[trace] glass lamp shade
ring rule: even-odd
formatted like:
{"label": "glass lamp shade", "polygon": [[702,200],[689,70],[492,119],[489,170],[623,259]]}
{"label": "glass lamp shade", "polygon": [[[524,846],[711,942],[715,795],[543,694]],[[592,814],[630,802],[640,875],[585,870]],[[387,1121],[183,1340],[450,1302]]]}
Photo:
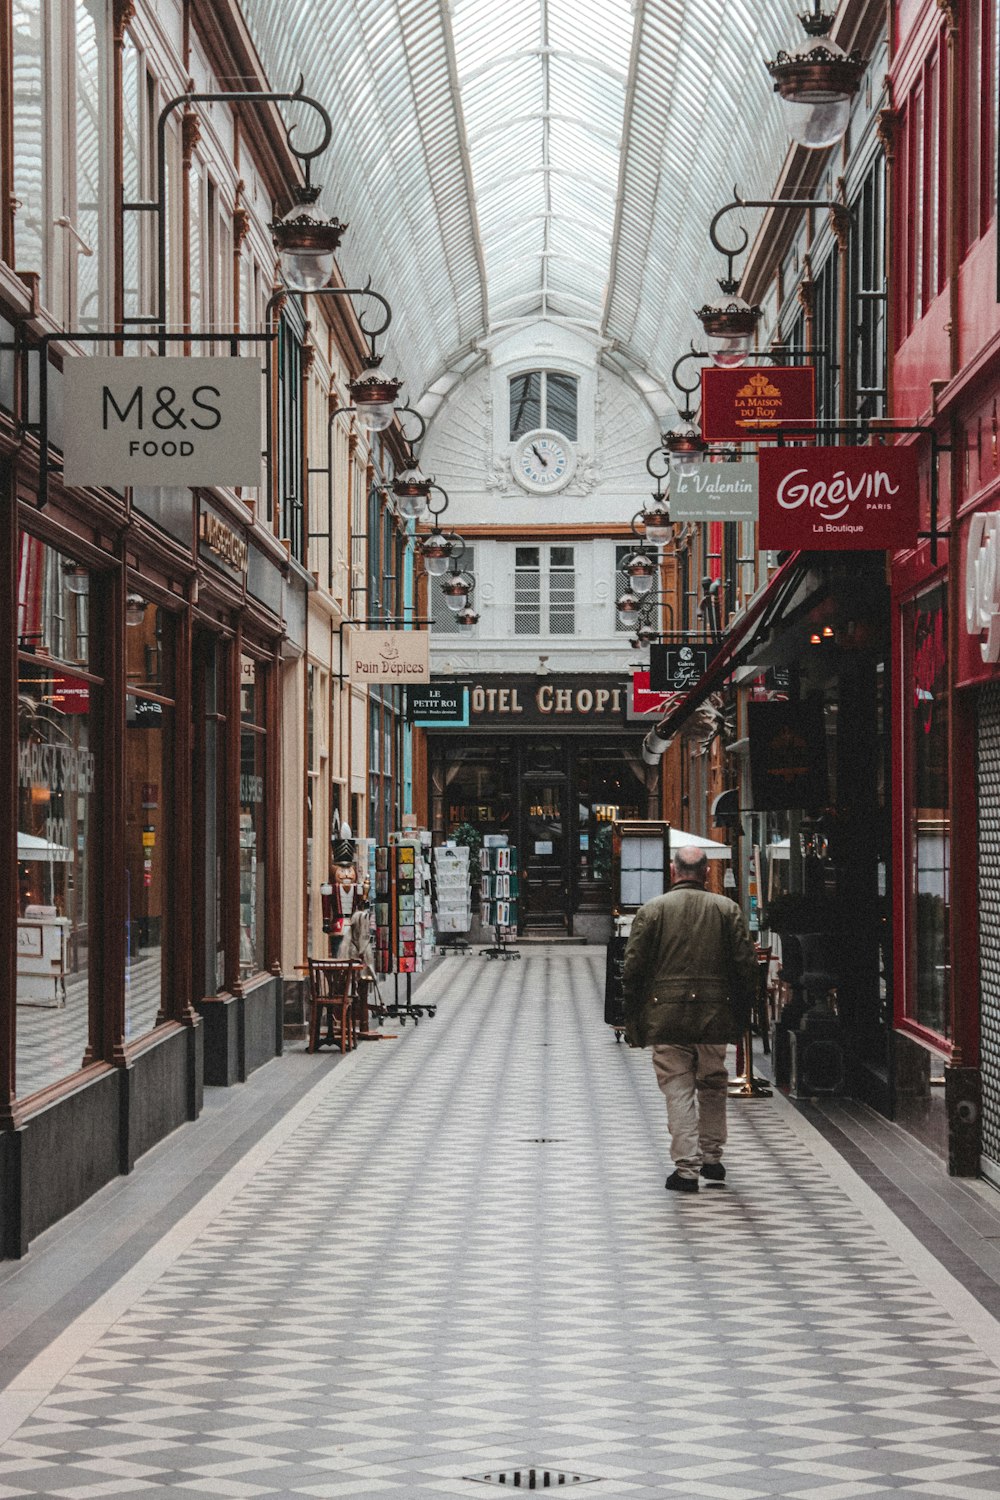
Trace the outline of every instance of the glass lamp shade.
{"label": "glass lamp shade", "polygon": [[626,571],[629,577],[631,591],[637,595],[643,595],[651,591],[655,583],[657,567],[653,559],[642,554],[636,554],[626,565]]}
{"label": "glass lamp shade", "polygon": [[618,598],[616,606],[618,619],[621,624],[627,626],[632,625],[638,616],[642,606],[642,602],[637,595],[627,592]]}
{"label": "glass lamp shade", "polygon": [[717,366],[732,367],[741,365],[747,358],[761,310],[758,306],[751,307],[745,300],[736,295],[726,295],[722,298],[707,304],[695,312],[704,328],[709,355]]}
{"label": "glass lamp shade", "polygon": [[638,628],[635,635],[631,638],[630,643],[635,649],[647,649],[658,633],[649,625],[643,625]]}
{"label": "glass lamp shade", "polygon": [[403,381],[386,376],[380,369],[378,360],[373,360],[355,381],[350,382],[348,386],[359,424],[370,431],[380,431],[388,427],[393,420],[395,404]]}
{"label": "glass lamp shade", "polygon": [[784,119],[789,138],[795,143],[809,149],[822,149],[835,145],[843,138],[849,123],[851,104],[850,98],[827,102],[787,102]]}
{"label": "glass lamp shade", "polygon": [[667,542],[671,535],[671,521],[668,507],[661,501],[654,499],[653,503],[641,512],[641,523],[648,541],[658,546]]}
{"label": "glass lamp shade", "polygon": [[456,615],[456,625],[458,630],[463,633],[471,633],[475,626],[479,621],[479,614],[470,606],[468,605]]}
{"label": "glass lamp shade", "polygon": [[811,18],[810,35],[799,47],[788,52],[779,51],[777,58],[766,65],[774,81],[774,88],[786,105],[786,125],[792,141],[809,149],[822,149],[836,144],[843,136],[848,126],[852,101],[858,91],[866,65],[862,55],[856,50],[849,54],[824,35],[832,24],[832,17]]}
{"label": "glass lamp shade", "polygon": [[424,476],[417,465],[400,472],[394,478],[392,487],[396,502],[397,510],[405,519],[418,519],[426,510],[433,481]]}
{"label": "glass lamp shade", "polygon": [[441,584],[441,592],[449,609],[457,613],[467,604],[471,582],[467,575],[459,572],[451,575]]}
{"label": "glass lamp shade", "polygon": [[304,291],[315,291],[327,285],[334,269],[335,253],[347,226],[334,218],[322,220],[307,210],[319,195],[319,189],[301,189],[295,204],[283,218],[273,221],[270,227],[273,241],[278,252],[284,279],[289,287]]}
{"label": "glass lamp shade", "polygon": [[127,626],[134,627],[142,625],[144,621],[147,604],[145,599],[141,596],[136,594],[130,594],[126,596],[125,609],[125,618]]}
{"label": "glass lamp shade", "polygon": [[671,472],[677,475],[685,476],[694,473],[705,455],[707,446],[701,436],[699,429],[689,422],[682,422],[665,435],[663,440]]}
{"label": "glass lamp shade", "polygon": [[427,573],[433,576],[442,576],[447,572],[449,560],[454,550],[452,542],[439,531],[433,531],[419,543],[419,549]]}

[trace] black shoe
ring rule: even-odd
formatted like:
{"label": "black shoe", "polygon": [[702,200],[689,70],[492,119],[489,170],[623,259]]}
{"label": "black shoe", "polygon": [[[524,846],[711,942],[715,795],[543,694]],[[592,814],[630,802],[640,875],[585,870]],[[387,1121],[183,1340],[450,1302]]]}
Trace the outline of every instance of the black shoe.
{"label": "black shoe", "polygon": [[697,1178],[682,1177],[676,1169],[666,1180],[665,1189],[687,1193],[696,1193],[699,1189],[699,1183]]}
{"label": "black shoe", "polygon": [[701,1176],[711,1185],[724,1186],[727,1171],[721,1162],[703,1164],[700,1170]]}

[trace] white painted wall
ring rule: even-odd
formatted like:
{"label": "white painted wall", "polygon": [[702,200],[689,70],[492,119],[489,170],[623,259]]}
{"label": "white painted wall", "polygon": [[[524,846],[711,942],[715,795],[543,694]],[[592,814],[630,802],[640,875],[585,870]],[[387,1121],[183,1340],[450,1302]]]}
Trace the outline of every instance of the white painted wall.
{"label": "white painted wall", "polygon": [[[473,635],[432,634],[432,663],[440,671],[451,661],[458,670],[535,671],[540,655],[548,655],[548,671],[622,670],[635,656],[626,636],[615,631],[615,544],[625,539],[565,537],[576,550],[576,628],[573,636],[514,636],[514,549],[519,537],[527,545],[547,545],[523,534],[523,528],[542,525],[593,526],[628,523],[654,488],[645,468],[645,457],[658,443],[660,424],[641,393],[620,375],[599,363],[600,348],[593,338],[545,321],[491,340],[484,363],[451,390],[431,421],[420,455],[422,468],[447,490],[450,502],[442,523],[448,528],[501,525],[509,530],[510,541],[475,540],[476,608],[482,618]],[[560,370],[578,377],[578,436],[574,477],[555,495],[527,493],[513,477],[510,460],[516,445],[509,440],[509,378],[529,369]]]}

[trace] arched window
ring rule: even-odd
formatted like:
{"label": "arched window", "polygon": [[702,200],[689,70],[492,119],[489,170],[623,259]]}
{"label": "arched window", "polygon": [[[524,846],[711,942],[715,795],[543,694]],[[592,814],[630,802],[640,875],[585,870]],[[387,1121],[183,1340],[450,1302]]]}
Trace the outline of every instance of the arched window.
{"label": "arched window", "polygon": [[512,376],[509,382],[510,404],[510,440],[515,440],[528,432],[544,427],[558,432],[571,441],[577,440],[577,377],[556,371],[534,370]]}

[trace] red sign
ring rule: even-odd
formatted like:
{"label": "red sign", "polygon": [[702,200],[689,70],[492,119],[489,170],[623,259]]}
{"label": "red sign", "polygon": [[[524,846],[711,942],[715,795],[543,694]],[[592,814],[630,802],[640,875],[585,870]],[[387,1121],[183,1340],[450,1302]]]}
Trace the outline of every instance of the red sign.
{"label": "red sign", "polygon": [[73,677],[57,675],[51,679],[51,685],[45,699],[65,715],[89,713],[90,686],[86,681]]}
{"label": "red sign", "polygon": [[918,528],[918,458],[914,447],[863,447],[767,448],[759,454],[760,482],[760,511],[758,545],[762,550],[847,550],[904,548],[916,544]]}
{"label": "red sign", "polygon": [[631,691],[629,696],[627,717],[631,720],[643,718],[661,718],[682,695],[674,692],[651,691],[649,686],[650,670],[633,672]]}
{"label": "red sign", "polygon": [[785,423],[798,422],[808,423],[815,420],[815,372],[812,366],[717,367],[709,365],[702,368],[701,432],[706,442],[736,442],[767,438]]}

